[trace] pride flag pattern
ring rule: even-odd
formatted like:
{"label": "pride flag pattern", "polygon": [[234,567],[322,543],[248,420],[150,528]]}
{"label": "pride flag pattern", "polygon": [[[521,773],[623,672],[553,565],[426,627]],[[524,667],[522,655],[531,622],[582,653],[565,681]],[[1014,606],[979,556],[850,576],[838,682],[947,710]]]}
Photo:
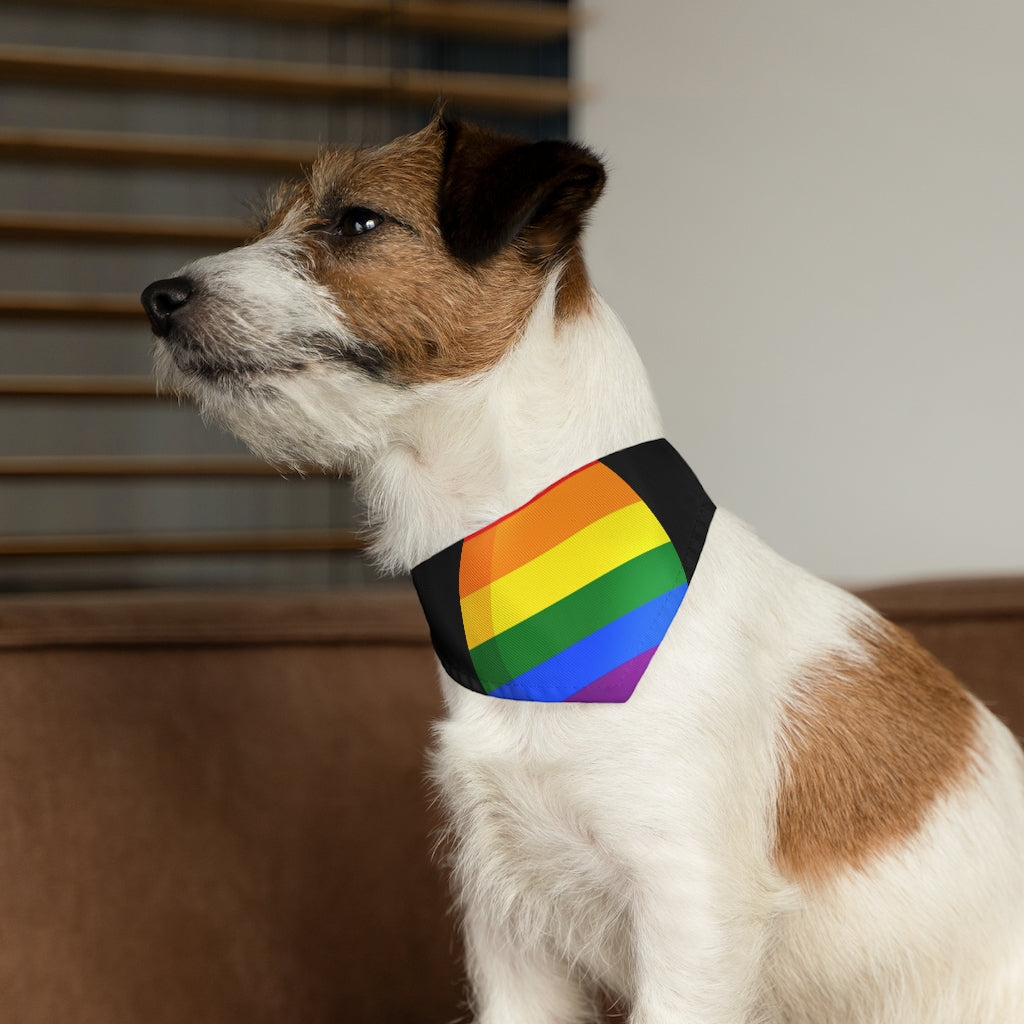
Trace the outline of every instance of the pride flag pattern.
{"label": "pride flag pattern", "polygon": [[[663,439],[596,461],[573,472],[513,512],[418,566],[412,573],[443,665],[459,683],[493,697],[546,702],[624,702],[631,696],[654,655],[687,592],[689,574],[677,546],[681,530],[698,556],[713,508],[690,473],[677,490],[679,473],[690,470]],[[696,511],[675,507],[688,493],[697,499]],[[667,510],[668,528],[651,505]]]}
{"label": "pride flag pattern", "polygon": [[485,692],[498,697],[549,701],[624,700],[632,693],[686,592],[686,579],[680,560],[663,526],[631,487],[604,464],[595,462],[573,473],[513,513],[463,542],[459,584],[460,602],[469,653]]}

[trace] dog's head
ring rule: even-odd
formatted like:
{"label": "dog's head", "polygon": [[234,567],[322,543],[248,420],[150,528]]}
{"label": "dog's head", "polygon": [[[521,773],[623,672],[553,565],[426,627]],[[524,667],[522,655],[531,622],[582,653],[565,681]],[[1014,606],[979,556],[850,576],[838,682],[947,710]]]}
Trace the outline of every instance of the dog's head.
{"label": "dog's head", "polygon": [[[280,190],[257,237],[243,247],[187,265],[175,277],[149,285],[142,298],[155,335],[157,372],[165,387],[192,397],[256,449],[274,460],[345,465],[371,445],[389,408],[433,384],[477,376],[495,365],[515,344],[553,273],[560,274],[557,308],[563,317],[579,313],[590,293],[576,244],[586,213],[603,188],[604,172],[598,159],[581,147],[561,142],[528,143],[440,117],[421,132],[376,149],[326,151],[303,182]],[[326,406],[348,440],[327,442],[312,409]]]}

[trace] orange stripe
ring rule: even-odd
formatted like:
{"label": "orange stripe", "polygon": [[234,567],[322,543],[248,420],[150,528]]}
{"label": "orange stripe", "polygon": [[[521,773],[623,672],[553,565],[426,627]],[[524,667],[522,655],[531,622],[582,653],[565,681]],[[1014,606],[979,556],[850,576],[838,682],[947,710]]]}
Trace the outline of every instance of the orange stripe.
{"label": "orange stripe", "polygon": [[460,597],[465,597],[527,563],[601,518],[639,500],[638,495],[616,474],[600,462],[587,466],[545,491],[517,510],[464,541],[460,569]]}
{"label": "orange stripe", "polygon": [[460,565],[459,590],[461,598],[489,584],[493,578],[494,545],[497,535],[496,523],[463,541]]}

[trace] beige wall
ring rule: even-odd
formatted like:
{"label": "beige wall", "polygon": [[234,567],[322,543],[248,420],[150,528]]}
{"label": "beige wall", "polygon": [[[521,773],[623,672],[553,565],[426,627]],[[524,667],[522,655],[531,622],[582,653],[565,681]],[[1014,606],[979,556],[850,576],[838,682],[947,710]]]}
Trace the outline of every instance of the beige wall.
{"label": "beige wall", "polygon": [[574,123],[575,134],[605,154],[613,177],[591,227],[588,250],[595,280],[625,320],[648,363],[665,411],[668,432],[720,503],[743,515],[779,551],[819,573],[849,583],[924,575],[1024,571],[1024,387],[1024,59],[1024,6],[1008,2],[873,0],[857,4],[735,0],[584,0],[594,18],[576,55],[576,71],[596,92]]}

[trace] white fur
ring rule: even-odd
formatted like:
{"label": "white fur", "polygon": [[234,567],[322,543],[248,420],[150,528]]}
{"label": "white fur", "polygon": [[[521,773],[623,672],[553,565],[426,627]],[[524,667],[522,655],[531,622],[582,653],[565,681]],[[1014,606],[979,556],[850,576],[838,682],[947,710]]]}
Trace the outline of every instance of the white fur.
{"label": "white fur", "polygon": [[[633,697],[625,705],[542,705],[483,698],[442,677],[448,716],[437,726],[433,773],[451,819],[453,877],[465,923],[470,978],[477,1024],[574,1024],[589,1020],[598,986],[622,996],[631,1024],[1007,1024],[1024,1020],[1024,780],[1020,751],[1005,729],[985,712],[976,776],[934,806],[923,830],[861,870],[846,869],[825,886],[800,885],[782,876],[773,856],[775,799],[779,788],[780,717],[802,668],[832,651],[857,652],[852,630],[873,615],[855,599],[787,564],[721,509],[712,524],[695,579],[669,633]],[[513,508],[568,471],[608,452],[662,435],[661,424],[643,369],[622,325],[598,298],[586,316],[561,324],[555,314],[554,276],[519,343],[495,369],[472,379],[411,386],[390,385],[337,362],[312,363],[301,374],[266,374],[259,386],[205,381],[182,373],[165,353],[158,360],[171,385],[189,390],[259,451],[273,458],[351,469],[367,506],[376,554],[386,567],[402,571]],[[241,288],[261,333],[253,345],[276,359],[275,341],[301,330],[344,332],[344,314],[298,267],[281,271],[288,252],[271,237],[265,248],[195,263],[188,273],[230,294]]]}

